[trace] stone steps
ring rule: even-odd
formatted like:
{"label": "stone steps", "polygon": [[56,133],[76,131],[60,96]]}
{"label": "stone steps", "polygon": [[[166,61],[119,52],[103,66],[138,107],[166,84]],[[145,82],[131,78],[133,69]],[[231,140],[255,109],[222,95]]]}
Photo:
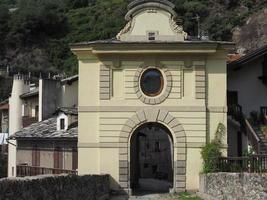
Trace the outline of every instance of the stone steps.
{"label": "stone steps", "polygon": [[253,128],[255,132],[258,136],[260,140],[260,144],[261,152],[259,153],[263,154],[267,154],[267,142],[266,138],[260,129],[260,128],[254,126]]}

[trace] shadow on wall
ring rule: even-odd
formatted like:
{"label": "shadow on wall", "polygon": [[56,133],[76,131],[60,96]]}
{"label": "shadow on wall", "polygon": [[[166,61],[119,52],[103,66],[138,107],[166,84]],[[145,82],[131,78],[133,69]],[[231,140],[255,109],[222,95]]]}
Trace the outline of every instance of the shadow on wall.
{"label": "shadow on wall", "polygon": [[[8,159],[6,154],[4,154],[0,153],[0,178],[8,177],[7,176],[7,165]],[[1,145],[0,147],[1,149]]]}

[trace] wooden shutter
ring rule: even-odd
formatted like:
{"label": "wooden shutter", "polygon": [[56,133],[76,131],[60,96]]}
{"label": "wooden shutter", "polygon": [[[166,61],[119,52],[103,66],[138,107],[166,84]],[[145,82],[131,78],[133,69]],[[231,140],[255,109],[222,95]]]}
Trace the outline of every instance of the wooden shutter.
{"label": "wooden shutter", "polygon": [[32,166],[36,166],[39,167],[40,165],[40,151],[36,145],[34,148],[33,146],[32,153]]}
{"label": "wooden shutter", "polygon": [[56,147],[54,151],[54,168],[59,169],[63,169],[63,155],[62,148],[58,147]]}
{"label": "wooden shutter", "polygon": [[77,170],[78,166],[78,153],[77,148],[73,148],[72,151],[72,170]]}

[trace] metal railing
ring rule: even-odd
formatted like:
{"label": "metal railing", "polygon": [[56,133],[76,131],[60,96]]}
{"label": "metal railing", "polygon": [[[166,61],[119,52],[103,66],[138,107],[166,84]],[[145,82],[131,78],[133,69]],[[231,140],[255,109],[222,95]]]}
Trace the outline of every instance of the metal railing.
{"label": "metal railing", "polygon": [[267,106],[261,106],[260,108],[261,114],[266,115],[267,115]]}
{"label": "metal railing", "polygon": [[260,139],[252,127],[247,119],[245,119],[246,127],[246,132],[249,140],[251,144],[251,145],[256,152],[256,153],[260,153],[261,151]]}
{"label": "metal railing", "polygon": [[267,171],[267,155],[250,155],[252,156],[242,157],[223,157],[219,159],[217,168],[218,170],[218,172],[230,172],[235,173],[239,172],[258,173],[266,173]]}
{"label": "metal railing", "polygon": [[267,124],[267,107],[266,106],[262,106],[261,108],[260,106],[260,111],[263,124]]}
{"label": "metal railing", "polygon": [[75,170],[71,170],[61,169],[51,168],[39,167],[33,166],[21,165],[17,165],[17,175],[18,177],[33,176],[39,175],[52,174],[77,174],[77,171]]}
{"label": "metal railing", "polygon": [[244,133],[246,130],[246,126],[245,119],[243,115],[242,106],[238,104],[231,104],[233,105],[228,105],[228,115],[232,116],[232,118],[239,122],[241,127],[241,129]]}

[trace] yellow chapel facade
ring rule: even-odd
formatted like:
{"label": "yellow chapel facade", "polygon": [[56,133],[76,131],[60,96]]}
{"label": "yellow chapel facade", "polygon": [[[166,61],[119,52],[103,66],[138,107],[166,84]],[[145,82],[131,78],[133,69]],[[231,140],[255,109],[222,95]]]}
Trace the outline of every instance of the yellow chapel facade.
{"label": "yellow chapel facade", "polygon": [[[218,124],[223,123],[227,128],[226,73],[226,57],[228,50],[233,47],[233,43],[203,40],[190,41],[175,13],[173,4],[167,1],[159,0],[136,0],[129,4],[126,16],[127,24],[118,34],[115,39],[79,43],[71,45],[72,51],[77,55],[79,62],[79,109],[78,152],[78,174],[111,174],[111,187],[115,190],[123,190],[130,194],[136,188],[142,187],[142,181],[151,179],[166,183],[161,187],[173,191],[197,190],[199,186],[199,175],[202,169],[201,148],[214,137]],[[225,137],[225,153],[227,148]]]}

